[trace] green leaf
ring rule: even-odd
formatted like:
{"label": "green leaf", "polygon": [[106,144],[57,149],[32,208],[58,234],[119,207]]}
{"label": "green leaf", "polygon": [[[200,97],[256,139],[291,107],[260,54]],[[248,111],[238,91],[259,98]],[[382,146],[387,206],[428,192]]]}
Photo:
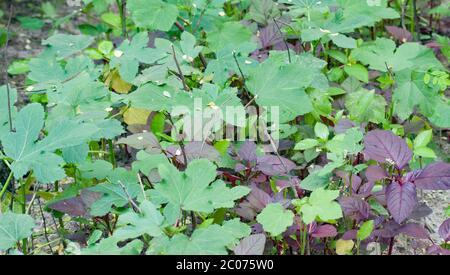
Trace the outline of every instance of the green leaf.
{"label": "green leaf", "polygon": [[149,37],[147,32],[140,32],[133,37],[131,41],[127,39],[115,50],[113,51],[113,55],[110,63],[111,67],[118,67],[119,69],[120,77],[127,82],[132,83],[136,77],[139,70],[139,63],[152,64],[168,56],[165,50],[150,48],[148,46]]}
{"label": "green leaf", "polygon": [[8,68],[8,73],[12,75],[15,75],[27,73],[29,71],[28,60],[15,60]]}
{"label": "green leaf", "polygon": [[[272,107],[279,108],[280,114],[280,123],[290,121],[296,117],[311,112],[313,109],[311,101],[304,89],[312,84],[314,76],[313,71],[309,68],[304,67],[300,64],[295,64],[279,65],[269,59],[260,65],[251,73],[247,82],[247,86],[252,95],[256,97],[256,101],[258,105],[268,108]],[[298,77],[300,75],[303,77]]]}
{"label": "green leaf", "polygon": [[20,23],[22,28],[28,29],[31,30],[37,30],[42,28],[45,24],[45,22],[37,18],[30,17],[26,16],[17,16],[16,18]]}
{"label": "green leaf", "polygon": [[138,27],[153,29],[151,30],[169,31],[176,20],[179,13],[177,6],[160,0],[128,0],[127,3],[127,8],[131,13],[131,17]]}
{"label": "green leaf", "polygon": [[185,172],[180,172],[172,165],[159,165],[158,170],[162,179],[161,183],[155,185],[153,193],[164,199],[171,207],[188,211],[195,211],[207,213],[212,213],[214,209],[223,208],[230,208],[234,206],[234,201],[246,195],[250,192],[249,188],[243,186],[239,186],[232,188],[227,187],[223,181],[219,180],[215,181],[217,175],[216,168],[213,163],[205,159],[201,159],[190,162]]}
{"label": "green leaf", "polygon": [[27,238],[32,235],[32,230],[35,225],[33,218],[31,216],[23,214],[17,214],[9,212],[0,215],[0,250],[6,250],[15,246],[15,243],[25,238]]}
{"label": "green leaf", "polygon": [[61,157],[53,153],[55,150],[80,145],[86,142],[98,130],[94,125],[86,123],[80,124],[76,122],[69,120],[64,121],[54,127],[49,133],[47,137],[40,141],[36,142],[44,122],[44,108],[39,104],[29,104],[18,113],[15,123],[16,132],[9,133],[2,137],[2,144],[6,155],[14,160],[11,166],[14,176],[18,179],[32,169],[38,181],[43,183],[47,183],[62,179],[65,175],[64,171],[60,166],[64,162]]}
{"label": "green leaf", "polygon": [[279,235],[286,231],[287,228],[293,224],[294,214],[291,210],[287,210],[279,203],[272,203],[267,205],[257,217],[257,221],[263,226],[264,231],[268,232],[274,237]]}
{"label": "green leaf", "polygon": [[299,142],[295,145],[294,150],[304,150],[308,149],[313,148],[319,144],[319,142],[317,140],[313,139],[305,139]]}
{"label": "green leaf", "polygon": [[170,239],[164,237],[156,238],[152,240],[148,254],[188,255],[227,255],[227,247],[234,245],[239,241],[239,239],[250,235],[251,230],[249,226],[240,222],[238,218],[233,220],[224,222],[223,226],[213,224],[205,228],[200,228],[195,230],[190,237],[183,234],[177,234]]}
{"label": "green leaf", "polygon": [[436,58],[432,50],[417,43],[404,43],[397,49],[394,41],[386,38],[380,38],[373,42],[366,42],[363,46],[352,51],[352,55],[355,59],[360,61],[364,64],[368,64],[371,69],[383,72],[387,72],[390,70],[397,72],[407,69],[411,70],[423,68],[430,69],[430,68],[443,69],[442,65]]}
{"label": "green leaf", "polygon": [[369,237],[372,233],[374,229],[374,221],[372,220],[368,220],[370,221],[367,221],[362,224],[357,232],[357,238],[361,241],[363,241]]}
{"label": "green leaf", "polygon": [[307,224],[309,224],[316,220],[317,218],[323,221],[335,220],[342,217],[342,210],[339,204],[335,200],[339,195],[339,190],[327,190],[320,188],[312,192],[311,196],[307,200],[307,201],[300,209],[302,216],[302,220]]}
{"label": "green leaf", "polygon": [[385,110],[386,102],[383,96],[376,94],[375,91],[368,91],[364,89],[360,89],[359,91],[351,93],[346,95],[345,102],[345,106],[349,111],[351,119],[358,122],[368,122],[379,123],[385,120]]}
{"label": "green leaf", "polygon": [[345,156],[349,154],[355,154],[362,151],[363,147],[361,143],[363,139],[363,133],[357,128],[353,128],[346,131],[346,133],[341,134],[337,134],[333,139],[327,142],[326,146],[329,151],[337,154]]}
{"label": "green leaf", "polygon": [[433,135],[433,131],[431,128],[430,130],[422,131],[414,140],[414,148],[419,147],[425,147],[431,142]]}
{"label": "green leaf", "polygon": [[109,182],[96,185],[96,186],[89,188],[90,191],[98,192],[103,194],[101,198],[92,204],[90,213],[94,216],[103,216],[109,212],[110,212],[113,206],[122,207],[129,203],[129,199],[134,199],[141,191],[136,174],[123,168],[117,168],[108,177]]}
{"label": "green leaf", "polygon": [[163,234],[161,227],[164,219],[162,215],[159,211],[154,204],[146,200],[144,200],[140,205],[140,209],[141,213],[136,213],[131,209],[126,213],[119,216],[117,223],[117,228],[113,236],[120,240],[132,239],[146,234],[153,237],[157,237]]}
{"label": "green leaf", "polygon": [[119,247],[117,244],[119,241],[116,237],[111,237],[101,240],[99,243],[81,250],[81,255],[140,255],[141,252],[144,246],[143,242],[139,240],[134,240],[128,243],[124,246]]}
{"label": "green leaf", "polygon": [[43,45],[49,46],[51,51],[59,58],[66,58],[85,49],[94,42],[94,38],[89,36],[83,35],[77,35],[59,34],[59,33],[53,35],[47,39],[42,42]]}
{"label": "green leaf", "polygon": [[433,150],[429,148],[425,147],[416,147],[418,148],[414,148],[414,153],[417,157],[418,156],[426,158],[433,158],[433,159],[437,158],[437,156]]}
{"label": "green leaf", "polygon": [[107,40],[102,40],[104,41],[99,42],[98,46],[98,50],[105,55],[109,54],[112,50],[113,50],[114,46],[112,42]]}
{"label": "green leaf", "polygon": [[344,67],[344,71],[350,76],[352,76],[361,81],[365,83],[368,83],[368,77],[369,77],[367,69],[363,66],[359,64],[355,64],[351,65],[347,65]]}
{"label": "green leaf", "polygon": [[238,22],[226,22],[217,30],[208,34],[207,39],[208,47],[213,51],[217,51],[229,45],[231,45],[236,49],[240,47],[244,43],[250,42],[252,35],[251,31],[245,26]]}
{"label": "green leaf", "polygon": [[314,130],[316,137],[317,137],[323,140],[327,140],[329,135],[329,131],[327,126],[324,124],[319,122],[315,124]]}
{"label": "green leaf", "polygon": [[338,35],[330,35],[330,37],[334,44],[339,47],[344,48],[348,48],[353,49],[357,47],[357,45],[356,40],[352,38],[341,34],[336,34]]}

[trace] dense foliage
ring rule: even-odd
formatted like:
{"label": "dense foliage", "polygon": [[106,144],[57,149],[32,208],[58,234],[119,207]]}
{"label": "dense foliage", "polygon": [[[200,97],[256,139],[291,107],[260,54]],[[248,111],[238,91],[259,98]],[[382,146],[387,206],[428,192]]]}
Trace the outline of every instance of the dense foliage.
{"label": "dense foliage", "polygon": [[[392,254],[398,236],[406,236],[427,242],[426,254],[449,254],[450,218],[437,229],[440,239],[436,241],[421,221],[431,210],[419,200],[422,190],[450,190],[450,159],[448,151],[450,120],[449,74],[450,40],[438,25],[449,13],[449,1],[383,0],[82,0],[62,3],[73,10],[63,17],[50,2],[41,3],[42,17],[30,17],[5,4],[0,13],[4,28],[0,28],[0,44],[6,48],[15,38],[7,21],[19,22],[22,28],[30,30],[50,28],[50,36],[42,40],[43,49],[38,55],[9,62],[0,91],[0,127],[1,157],[7,174],[0,183],[0,252],[7,254],[236,254],[240,255],[333,254]],[[66,23],[81,17],[76,33],[63,29]],[[23,86],[12,86],[9,78],[24,75]],[[236,118],[230,110],[246,110]],[[191,120],[199,111],[203,121]],[[449,218],[448,204],[441,207]]]}

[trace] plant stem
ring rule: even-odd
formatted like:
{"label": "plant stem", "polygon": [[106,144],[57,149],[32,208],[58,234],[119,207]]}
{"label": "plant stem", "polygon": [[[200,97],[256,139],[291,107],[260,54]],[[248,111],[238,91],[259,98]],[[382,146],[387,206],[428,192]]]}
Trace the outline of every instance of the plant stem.
{"label": "plant stem", "polygon": [[118,7],[121,21],[122,32],[122,36],[125,38],[127,38],[126,19],[126,0],[116,0],[116,3]]}
{"label": "plant stem", "polygon": [[290,51],[289,46],[280,28],[280,27],[277,22],[275,18],[273,18],[273,21],[278,30],[287,50],[288,57],[289,63],[292,63]]}
{"label": "plant stem", "polygon": [[11,170],[9,174],[9,175],[6,181],[3,186],[2,190],[0,192],[0,205],[1,207],[1,203],[3,196],[7,189],[10,183],[13,176],[13,172]]}
{"label": "plant stem", "polygon": [[116,167],[116,161],[114,149],[112,140],[108,140],[109,149],[109,153],[110,161],[114,168]]}
{"label": "plant stem", "polygon": [[178,72],[180,80],[182,81],[183,87],[185,91],[190,91],[189,87],[187,86],[185,78],[183,73],[182,72],[180,65],[176,56],[175,47],[174,49],[173,43],[171,46],[173,54],[173,58],[175,62]]}
{"label": "plant stem", "polygon": [[392,255],[394,244],[395,237],[393,237],[390,239],[389,246],[388,255]]}
{"label": "plant stem", "polygon": [[6,38],[5,45],[3,50],[4,57],[3,55],[4,61],[3,67],[4,69],[4,79],[6,87],[7,93],[7,100],[8,114],[8,118],[9,128],[10,132],[13,132],[12,116],[11,109],[10,86],[9,88],[9,76],[7,70],[9,61],[8,63],[7,51],[9,44],[9,38],[10,26],[13,13],[13,5],[14,4],[10,3],[10,8],[7,25],[6,30]]}

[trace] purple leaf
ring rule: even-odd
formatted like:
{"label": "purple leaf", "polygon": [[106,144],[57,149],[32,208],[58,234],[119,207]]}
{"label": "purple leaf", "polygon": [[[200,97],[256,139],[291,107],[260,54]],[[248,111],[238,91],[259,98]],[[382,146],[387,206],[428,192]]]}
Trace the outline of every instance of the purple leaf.
{"label": "purple leaf", "polygon": [[447,243],[450,239],[450,219],[448,219],[443,222],[443,223],[439,228],[439,234]]}
{"label": "purple leaf", "polygon": [[85,189],[80,192],[80,195],[71,198],[65,199],[52,203],[47,206],[49,208],[69,215],[73,217],[89,217],[89,209],[91,205],[101,197],[101,193],[93,192]]}
{"label": "purple leaf", "polygon": [[421,239],[427,239],[429,238],[429,234],[425,228],[421,225],[417,223],[408,223],[399,228],[398,232],[401,233],[405,234],[411,237]]}
{"label": "purple leaf", "polygon": [[[205,158],[212,161],[217,161],[220,157],[219,152],[212,146],[206,143],[198,141],[194,141],[185,145],[185,151],[188,162],[197,159]],[[167,148],[168,156],[171,157],[175,156],[178,162],[184,164],[184,158],[183,153],[179,145],[172,145]]]}
{"label": "purple leaf", "polygon": [[401,169],[408,164],[412,157],[412,152],[405,141],[399,137],[395,135],[390,131],[374,130],[367,134],[364,140],[365,148],[364,153],[367,159],[371,159],[377,161],[381,163],[389,163],[394,162],[397,168]]}
{"label": "purple leaf", "polygon": [[387,187],[386,192],[387,207],[396,222],[400,224],[408,218],[414,209],[417,203],[417,197],[416,188],[414,184],[410,182],[406,182],[402,184],[398,182],[394,181]]}
{"label": "purple leaf", "polygon": [[257,160],[257,166],[256,168],[263,173],[269,176],[273,176],[284,175],[288,174],[289,172],[297,167],[295,163],[283,157],[280,157],[272,155],[264,155],[266,156],[258,157]]}
{"label": "purple leaf", "polygon": [[385,26],[386,29],[393,38],[398,41],[404,43],[410,41],[412,41],[412,35],[408,30],[395,26]]}
{"label": "purple leaf", "polygon": [[353,230],[350,230],[344,233],[342,237],[343,240],[353,240],[357,238],[357,230],[355,229],[351,229]]}
{"label": "purple leaf", "polygon": [[72,198],[66,199],[58,201],[54,203],[48,205],[48,208],[67,214],[73,217],[78,217],[86,215],[88,212],[85,206],[80,197],[74,197]]}
{"label": "purple leaf", "polygon": [[283,38],[282,38],[278,29],[275,24],[269,24],[267,27],[260,29],[260,36],[259,36],[261,43],[261,47],[263,48],[267,48],[272,46],[281,42],[283,42]]}
{"label": "purple leaf", "polygon": [[431,214],[433,211],[432,209],[428,207],[425,203],[419,203],[413,211],[410,216],[410,219],[419,220]]}
{"label": "purple leaf", "polygon": [[367,219],[369,216],[370,209],[370,205],[365,201],[360,198],[356,197],[341,197],[339,200],[339,204],[340,204],[346,217],[349,217],[358,221],[358,222],[362,220]]}
{"label": "purple leaf", "polygon": [[251,235],[241,240],[239,244],[234,248],[234,253],[237,255],[262,255],[264,251],[266,240],[266,238],[264,234],[254,234],[256,235]]}
{"label": "purple leaf", "polygon": [[337,235],[337,231],[335,227],[331,225],[322,225],[318,227],[317,228],[311,235],[312,237],[317,238],[335,237]]}
{"label": "purple leaf", "polygon": [[344,133],[349,129],[356,127],[356,125],[353,121],[346,119],[341,119],[334,128],[336,134],[340,134]]}
{"label": "purple leaf", "polygon": [[[352,188],[353,193],[357,193],[357,192],[361,185],[362,181],[360,177],[352,174],[351,178],[351,182]],[[345,185],[346,186],[350,186],[349,177],[349,176],[348,172],[341,171],[337,171],[336,174],[344,181]]]}
{"label": "purple leaf", "polygon": [[367,167],[365,174],[366,177],[369,182],[375,182],[387,177],[388,176],[386,172],[382,167],[378,166],[372,166],[374,165]]}
{"label": "purple leaf", "polygon": [[429,165],[420,172],[413,174],[407,174],[412,178],[411,180],[416,184],[417,188],[427,190],[450,190],[450,164],[439,162]]}
{"label": "purple leaf", "polygon": [[243,160],[247,162],[252,163],[256,162],[257,158],[256,151],[257,148],[255,143],[251,141],[245,141],[241,146],[239,152],[238,151],[238,156]]}
{"label": "purple leaf", "polygon": [[427,250],[427,254],[432,255],[450,255],[450,250],[445,249],[440,246],[435,244],[435,245],[430,246]]}

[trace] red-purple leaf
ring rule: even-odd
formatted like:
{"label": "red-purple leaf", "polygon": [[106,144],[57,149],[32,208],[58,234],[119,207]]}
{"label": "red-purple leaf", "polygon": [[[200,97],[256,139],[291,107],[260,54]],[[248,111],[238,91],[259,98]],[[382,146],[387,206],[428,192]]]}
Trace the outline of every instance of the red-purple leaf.
{"label": "red-purple leaf", "polygon": [[251,235],[241,240],[241,241],[234,249],[234,253],[237,255],[262,255],[264,251],[265,246],[266,238],[264,234],[254,234],[256,235]]}
{"label": "red-purple leaf", "polygon": [[450,190],[450,164],[445,163],[441,162],[437,162],[430,165],[425,168],[420,172],[416,174],[412,177],[412,181],[416,184],[417,188],[421,189],[430,190]]}
{"label": "red-purple leaf", "polygon": [[427,239],[429,238],[429,234],[425,228],[421,225],[416,223],[409,223],[404,225],[397,231],[400,233],[402,233],[414,238],[421,239]]}
{"label": "red-purple leaf", "polygon": [[264,155],[266,156],[258,157],[257,160],[257,169],[266,175],[271,176],[285,175],[289,173],[289,172],[297,167],[295,163],[290,160],[283,157],[280,157],[272,155]]}
{"label": "red-purple leaf", "polygon": [[386,29],[395,40],[405,43],[405,42],[412,41],[412,35],[408,30],[395,26],[385,26]]}
{"label": "red-purple leaf", "polygon": [[[219,152],[212,146],[206,143],[198,141],[194,141],[185,145],[184,151],[185,151],[188,162],[197,159],[205,158],[212,161],[217,161],[220,157]],[[179,145],[172,145],[167,148],[167,152],[169,157],[176,157],[177,161],[184,164],[184,159],[183,152]]]}
{"label": "red-purple leaf", "polygon": [[317,238],[335,237],[337,235],[337,231],[335,227],[331,225],[325,224],[327,225],[322,225],[316,228],[316,229],[311,235],[312,237]]}
{"label": "red-purple leaf", "polygon": [[450,240],[450,219],[445,220],[443,223],[439,228],[439,232],[438,230],[440,236],[447,242]]}
{"label": "red-purple leaf", "polygon": [[416,188],[414,184],[410,182],[406,182],[402,184],[398,182],[394,181],[388,186],[386,190],[386,194],[387,206],[389,211],[396,222],[400,224],[408,218],[411,214],[415,207],[417,203],[417,197]]}
{"label": "red-purple leaf", "polygon": [[364,153],[367,159],[371,159],[377,161],[381,163],[394,163],[397,168],[401,169],[408,164],[412,157],[412,152],[405,141],[399,137],[395,135],[390,131],[374,130],[367,134],[364,140],[365,148]]}
{"label": "red-purple leaf", "polygon": [[251,163],[256,162],[257,157],[256,152],[256,148],[257,150],[256,144],[252,141],[245,141],[241,146],[239,152],[238,151],[238,156],[243,160]]}
{"label": "red-purple leaf", "polygon": [[388,176],[386,172],[382,167],[378,166],[374,166],[372,165],[367,168],[365,173],[366,177],[369,182],[375,182],[387,177]]}
{"label": "red-purple leaf", "polygon": [[349,217],[358,221],[364,220],[365,219],[369,217],[370,205],[365,201],[360,198],[356,197],[342,197],[338,200],[346,217]]}

